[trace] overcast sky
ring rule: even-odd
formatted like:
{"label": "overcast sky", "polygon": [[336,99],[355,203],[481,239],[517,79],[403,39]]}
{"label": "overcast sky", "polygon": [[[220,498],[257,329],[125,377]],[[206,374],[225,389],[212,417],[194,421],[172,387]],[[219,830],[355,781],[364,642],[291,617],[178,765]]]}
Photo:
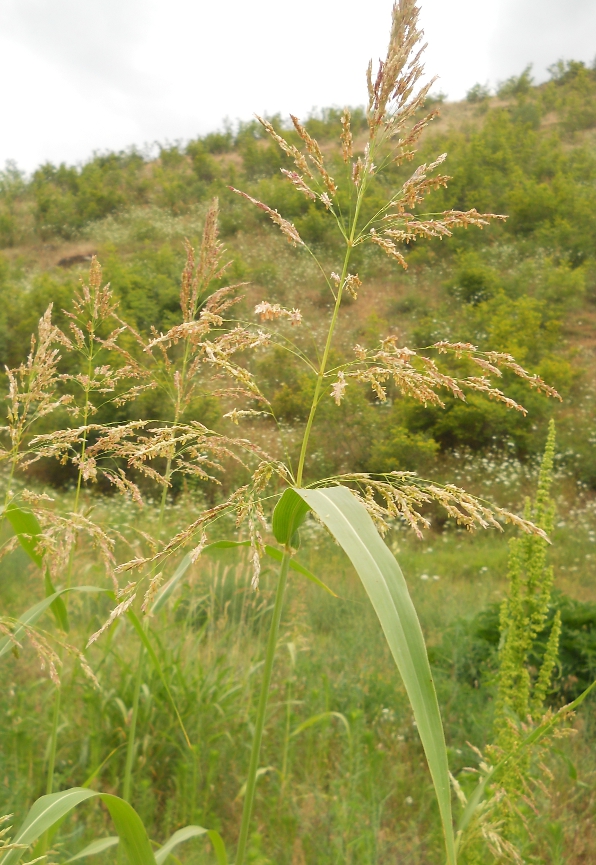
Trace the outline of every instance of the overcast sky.
{"label": "overcast sky", "polygon": [[[186,139],[220,128],[225,118],[249,120],[253,112],[306,114],[314,107],[364,103],[365,95],[364,71],[368,60],[385,54],[392,0],[302,0],[293,4],[279,0],[231,0],[216,2],[201,0],[0,0],[0,80],[2,84],[2,107],[0,115],[0,167],[10,158],[28,172],[45,160],[75,162],[87,159],[94,151]],[[596,0],[422,0],[422,19],[428,44],[426,70],[441,77],[436,89],[457,100],[477,81],[493,84],[520,71],[531,61],[537,81],[547,78],[546,67],[560,58],[593,61],[596,54]]]}

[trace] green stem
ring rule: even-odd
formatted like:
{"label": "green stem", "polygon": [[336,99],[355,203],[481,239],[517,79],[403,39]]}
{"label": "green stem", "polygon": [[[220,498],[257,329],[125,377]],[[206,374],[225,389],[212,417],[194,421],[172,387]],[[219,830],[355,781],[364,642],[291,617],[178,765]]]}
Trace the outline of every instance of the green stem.
{"label": "green stem", "polygon": [[286,713],[284,737],[284,746],[282,762],[281,779],[280,804],[284,796],[286,786],[288,770],[289,749],[290,741],[291,707],[292,691],[292,680],[290,679],[287,684],[286,693]]}
{"label": "green stem", "polygon": [[337,295],[317,378],[312,402],[302,442],[296,479],[296,486],[301,487],[308,444],[320,397],[335,329],[339,313],[344,285],[356,234],[357,224],[366,186],[364,180],[359,191],[349,238],[347,244]]}
{"label": "green stem", "polygon": [[139,650],[135,680],[131,719],[128,739],[122,797],[125,801],[130,802],[130,797],[133,765],[136,740],[136,729],[138,717],[141,684],[142,682],[143,665],[145,649],[143,644],[141,643]]}
{"label": "green stem", "polygon": [[259,764],[261,744],[273,667],[285,590],[292,552],[287,547],[284,551],[267,645],[263,676],[257,712],[247,780],[239,838],[235,865],[243,865],[245,857],[256,788],[257,774]]}
{"label": "green stem", "polygon": [[[132,781],[132,771],[136,741],[136,730],[138,718],[140,690],[141,686],[145,651],[145,646],[141,642],[137,663],[131,720],[128,737],[122,798],[126,801],[130,801],[130,797]],[[158,526],[158,538],[161,537],[164,519],[168,487],[166,483],[163,489],[161,499]],[[168,458],[166,468],[165,477],[168,482],[171,475],[172,458]]]}
{"label": "green stem", "polygon": [[48,760],[46,787],[46,793],[50,795],[53,791],[55,764],[57,749],[57,733],[58,729],[61,704],[61,688],[59,685],[55,691],[53,711],[52,727]]}

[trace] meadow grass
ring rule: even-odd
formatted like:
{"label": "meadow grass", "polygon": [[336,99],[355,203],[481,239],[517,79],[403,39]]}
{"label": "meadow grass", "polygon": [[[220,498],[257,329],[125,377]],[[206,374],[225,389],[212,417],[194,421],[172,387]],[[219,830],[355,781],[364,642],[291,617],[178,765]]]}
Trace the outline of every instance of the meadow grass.
{"label": "meadow grass", "polygon": [[[183,224],[203,234],[197,252],[188,241],[180,291],[147,305],[143,269],[131,277],[133,319],[126,321],[94,255],[88,276],[56,327],[48,306],[26,362],[8,370],[7,478],[3,518],[7,611],[0,620],[2,657],[12,648],[5,775],[10,807],[24,808],[44,787],[2,862],[15,865],[29,843],[35,856],[65,857],[91,838],[136,865],[161,865],[179,834],[153,853],[150,843],[181,829],[223,864],[235,844],[235,864],[276,862],[435,862],[478,864],[485,853],[465,846],[470,833],[496,857],[521,861],[521,847],[560,858],[573,808],[583,814],[584,788],[559,811],[533,776],[525,747],[569,719],[567,709],[496,719],[518,725],[513,748],[496,753],[491,742],[499,650],[471,675],[478,637],[477,613],[493,609],[506,590],[507,548],[494,531],[509,522],[528,535],[527,549],[546,549],[545,525],[519,515],[522,487],[532,486],[532,470],[520,460],[535,451],[521,401],[544,418],[544,396],[560,398],[548,377],[571,383],[571,364],[552,354],[560,325],[544,310],[555,289],[545,277],[544,297],[507,296],[496,274],[496,258],[479,259],[471,248],[461,252],[457,277],[446,289],[467,306],[462,338],[437,330],[437,321],[421,316],[411,335],[421,348],[411,350],[374,310],[360,326],[354,346],[352,308],[378,255],[407,270],[406,249],[450,236],[455,228],[499,226],[505,216],[462,208],[442,195],[450,178],[440,173],[446,154],[430,156],[413,172],[408,165],[434,112],[422,113],[432,82],[424,82],[416,0],[394,4],[387,58],[367,73],[368,109],[337,116],[341,154],[312,138],[314,126],[257,118],[270,143],[245,152],[249,192],[229,184],[240,220],[249,204],[290,242],[295,281],[286,308],[278,301],[279,274],[264,270],[259,277],[275,291],[250,311],[237,292],[245,288],[243,269],[227,258],[219,232],[219,203],[190,210]],[[148,251],[157,238],[180,241],[181,220],[133,210],[121,220],[104,222],[104,242],[146,243],[149,266],[177,267],[171,250]],[[594,533],[590,503],[572,495],[574,512],[561,514],[575,526],[561,546],[569,585],[583,570],[579,594],[588,592]],[[481,821],[501,799],[503,787],[480,748],[502,775],[505,763],[540,792],[522,805],[527,837],[512,847],[506,823]],[[73,492],[50,497],[21,485],[28,467],[58,461],[55,481],[74,483]],[[107,838],[99,809],[55,835],[70,809],[99,795],[112,817],[120,840]],[[592,735],[588,729],[573,743],[550,748],[577,783],[575,759]],[[569,296],[584,291],[586,280],[559,261],[555,281]],[[261,161],[288,165],[282,187],[258,181]],[[452,455],[428,481],[409,470],[432,463],[448,441]],[[456,835],[452,811],[474,788],[476,761],[481,779]],[[35,677],[25,637],[55,687]],[[556,649],[553,643],[542,695],[549,695]],[[202,172],[216,170],[201,149],[192,155]],[[521,459],[506,459],[494,449],[506,440]],[[41,608],[54,615],[56,627],[35,624]],[[527,651],[518,664],[521,677],[533,675]],[[543,275],[552,266],[538,257],[530,269]],[[39,570],[25,578],[24,550]],[[132,156],[126,164],[131,180],[142,159]],[[481,541],[467,536],[475,527],[491,530]],[[433,212],[413,213],[429,194]],[[307,200],[307,211],[294,209],[296,194]],[[469,454],[484,447],[483,461]]]}
{"label": "meadow grass", "polygon": [[[420,865],[440,860],[440,830],[420,744],[406,695],[362,588],[341,550],[314,524],[313,539],[299,558],[336,591],[338,599],[321,592],[297,575],[290,580],[263,746],[257,801],[259,819],[249,842],[249,862],[383,863],[395,860]],[[247,753],[275,581],[275,570],[265,566],[258,597],[250,590],[251,566],[244,553],[222,551],[197,561],[187,582],[152,624],[162,664],[194,747],[187,749],[156,672],[146,664],[141,689],[138,739],[133,770],[134,803],[153,837],[162,838],[186,822],[213,826],[229,837],[239,819]],[[455,677],[464,625],[489,603],[501,600],[506,587],[507,542],[495,532],[476,535],[450,530],[430,533],[420,542],[403,530],[392,534],[389,543],[401,560],[431,653],[439,647],[444,662],[433,668],[443,713],[452,770],[457,772],[477,760],[466,742],[482,747],[490,740],[494,687],[484,683],[479,689]],[[89,657],[102,685],[99,693],[75,670],[65,676],[56,770],[57,788],[79,784],[112,755],[95,777],[94,788],[121,793],[138,647],[132,628],[123,619],[106,642],[93,649]],[[44,788],[53,688],[37,675],[38,660],[29,649],[5,663],[6,699],[0,746],[4,811],[21,814]],[[594,730],[589,709],[577,719],[578,736],[564,742],[550,764],[556,779],[535,833],[546,832],[538,845],[546,863],[552,862],[549,847],[562,831],[568,863],[581,862],[596,849],[596,837],[588,824],[596,765],[592,754]],[[3,594],[9,609],[19,612],[36,592],[38,578],[18,549],[3,561]],[[90,807],[64,826],[59,845],[61,860],[110,828],[106,816]],[[83,641],[91,628],[104,620],[109,601],[71,601],[72,641]],[[554,562],[569,562],[591,553],[589,509],[584,529],[574,538],[560,528],[553,549]],[[558,586],[583,599],[593,598],[594,564],[589,558],[580,582],[557,578]],[[106,511],[115,528],[129,534],[135,511],[116,499]],[[99,565],[85,552],[77,564],[84,582],[92,582]],[[187,863],[206,862],[204,849],[190,843],[179,856]],[[188,500],[166,510],[166,524],[176,523]],[[146,515],[148,527],[160,517],[156,505]],[[322,715],[319,721],[292,736],[300,725]],[[577,781],[570,777],[569,762],[577,768]]]}

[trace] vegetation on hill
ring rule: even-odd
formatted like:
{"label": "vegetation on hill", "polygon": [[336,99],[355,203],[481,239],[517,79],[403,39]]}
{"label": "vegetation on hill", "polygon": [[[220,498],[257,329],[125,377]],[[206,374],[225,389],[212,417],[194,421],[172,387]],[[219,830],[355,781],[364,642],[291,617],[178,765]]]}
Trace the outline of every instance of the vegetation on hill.
{"label": "vegetation on hill", "polygon": [[[82,166],[44,165],[28,179],[9,165],[0,178],[0,362],[6,367],[5,494],[0,521],[1,584],[0,655],[6,672],[0,762],[7,811],[23,812],[46,789],[11,849],[0,826],[3,865],[16,865],[26,848],[53,861],[102,852],[108,861],[163,864],[176,843],[200,837],[200,859],[185,848],[184,861],[227,863],[223,837],[238,865],[407,863],[450,862],[580,863],[593,856],[593,718],[571,713],[593,689],[596,619],[594,591],[596,232],[596,71],[576,62],[554,64],[549,82],[534,87],[529,69],[502,84],[494,98],[479,84],[458,105],[431,99],[441,111],[426,128],[420,97],[402,78],[408,55],[410,82],[420,79],[416,1],[398,0],[389,45],[366,111],[329,109],[291,126],[277,116],[147,154],[98,154]],[[121,839],[106,837],[108,816],[97,809],[61,827],[62,818],[89,796],[102,796]],[[495,533],[473,540],[473,528],[500,528],[497,518],[527,533],[506,547]],[[424,127],[417,151],[424,165],[413,176],[409,150]],[[403,142],[404,119],[419,122]],[[153,853],[148,838],[165,839],[171,840]],[[437,174],[445,152],[450,179]],[[285,236],[272,234],[270,216]]]}
{"label": "vegetation on hill", "polygon": [[[405,249],[406,272],[375,248],[355,249],[355,268],[372,290],[352,303],[350,331],[336,350],[347,357],[356,341],[396,334],[410,347],[423,346],[455,334],[483,348],[508,352],[558,388],[564,399],[559,409],[538,397],[524,397],[531,423],[500,405],[471,395],[466,403],[447,397],[445,409],[425,410],[409,399],[382,403],[352,387],[344,411],[358,412],[359,426],[350,444],[350,460],[364,470],[440,467],[440,455],[466,450],[507,452],[523,459],[534,455],[549,416],[556,413],[564,461],[579,483],[596,488],[596,460],[593,437],[593,339],[596,302],[596,72],[576,61],[552,66],[550,82],[534,87],[528,70],[503,84],[495,98],[474,87],[465,103],[437,105],[441,112],[423,136],[422,157],[428,161],[445,150],[451,183],[429,195],[428,211],[470,208],[509,215],[507,221],[482,232],[463,232],[446,243],[418,238]],[[29,179],[9,165],[0,178],[0,363],[13,366],[22,360],[23,346],[49,301],[53,301],[57,324],[77,286],[87,255],[96,251],[125,318],[145,335],[152,325],[165,332],[176,316],[184,236],[196,241],[208,202],[215,194],[220,198],[222,234],[233,257],[233,279],[250,282],[239,318],[252,316],[251,306],[265,294],[274,301],[296,303],[295,289],[312,267],[309,257],[262,230],[267,217],[230,193],[229,185],[238,185],[286,215],[324,260],[333,258],[334,242],[320,202],[308,200],[290,185],[279,170],[292,165],[256,120],[179,145],[161,148],[156,159],[134,152],[97,155],[81,166],[43,164]],[[310,398],[309,384],[297,366],[280,366],[274,350],[258,360],[276,416],[289,427],[303,421]],[[316,432],[321,458],[329,470],[342,470],[342,451],[337,445],[342,413],[323,411]],[[336,146],[341,112],[330,108],[307,120],[306,129],[320,140],[332,169],[342,161]],[[379,199],[408,176],[409,164],[393,167],[375,180]],[[366,113],[360,109],[351,111],[356,153],[364,149]],[[277,116],[269,120],[294,145],[299,136]],[[328,300],[313,290],[299,304],[327,307]],[[524,386],[505,376],[505,383],[514,399]],[[153,417],[158,407],[149,401],[145,410]],[[213,402],[210,417],[219,411]]]}

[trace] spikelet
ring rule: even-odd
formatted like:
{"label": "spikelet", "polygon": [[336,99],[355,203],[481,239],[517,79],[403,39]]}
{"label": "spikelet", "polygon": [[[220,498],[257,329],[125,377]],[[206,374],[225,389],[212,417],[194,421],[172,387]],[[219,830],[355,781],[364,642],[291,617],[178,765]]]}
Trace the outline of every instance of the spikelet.
{"label": "spikelet", "polygon": [[308,152],[311,159],[315,165],[330,195],[333,196],[337,191],[337,187],[334,181],[325,168],[323,154],[317,141],[308,132],[295,115],[290,114],[293,123],[297,133],[305,143]]}
{"label": "spikelet", "polygon": [[300,237],[297,230],[293,224],[281,216],[278,211],[271,208],[246,193],[239,190],[229,185],[230,190],[240,195],[268,214],[274,223],[278,225],[280,229],[289,242],[294,246],[300,245],[304,247],[304,243]]}
{"label": "spikelet", "polygon": [[261,321],[278,319],[283,318],[287,320],[294,326],[300,324],[302,320],[302,313],[296,308],[289,310],[282,307],[278,304],[271,304],[267,301],[263,301],[256,305],[254,312],[261,317]]}
{"label": "spikelet", "polygon": [[343,112],[341,118],[341,123],[342,131],[340,137],[342,148],[342,156],[345,163],[346,163],[353,157],[353,138],[350,125],[351,117],[350,111],[346,108]]}
{"label": "spikelet", "polygon": [[317,194],[307,185],[302,176],[295,172],[286,170],[282,168],[281,171],[290,181],[298,191],[305,195],[309,200],[317,200]]}
{"label": "spikelet", "polygon": [[347,384],[345,379],[345,375],[343,371],[339,371],[337,381],[333,385],[331,391],[331,395],[338,406],[340,405],[344,395]]}
{"label": "spikelet", "polygon": [[146,615],[151,615],[150,609],[152,605],[160,585],[163,579],[163,572],[160,572],[151,578],[149,585],[145,593],[141,607],[142,612]]}
{"label": "spikelet", "polygon": [[99,639],[99,638],[110,626],[115,620],[123,615],[132,605],[136,597],[136,591],[115,607],[111,612],[108,618],[98,631],[91,635],[87,643],[87,648]]}
{"label": "spikelet", "polygon": [[298,169],[307,175],[309,178],[314,179],[312,172],[311,172],[305,157],[295,146],[289,144],[283,137],[278,134],[270,123],[258,115],[255,115],[257,119],[285,153],[293,159]]}

